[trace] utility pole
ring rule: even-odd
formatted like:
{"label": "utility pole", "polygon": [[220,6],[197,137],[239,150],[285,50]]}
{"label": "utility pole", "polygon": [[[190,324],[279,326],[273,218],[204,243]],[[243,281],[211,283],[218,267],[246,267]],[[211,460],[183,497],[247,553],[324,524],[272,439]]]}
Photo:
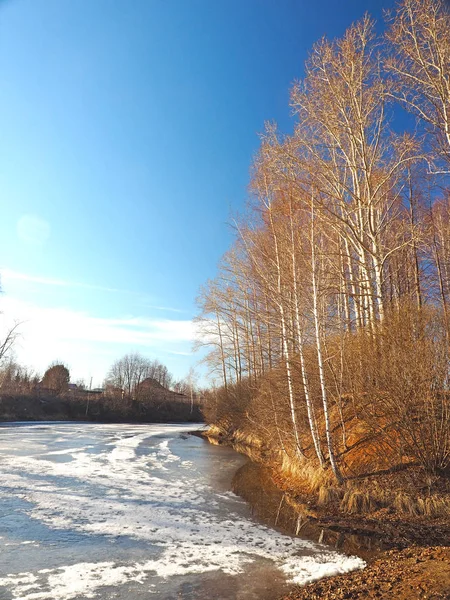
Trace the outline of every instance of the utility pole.
{"label": "utility pole", "polygon": [[85,415],[86,417],[88,414],[89,405],[90,399],[90,392],[92,388],[92,377],[91,375],[89,389],[87,393],[87,403]]}

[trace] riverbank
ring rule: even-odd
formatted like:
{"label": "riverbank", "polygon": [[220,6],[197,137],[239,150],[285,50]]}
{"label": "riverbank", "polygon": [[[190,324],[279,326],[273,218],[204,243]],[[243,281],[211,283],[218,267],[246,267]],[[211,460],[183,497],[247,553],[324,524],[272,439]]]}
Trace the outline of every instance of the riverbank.
{"label": "riverbank", "polygon": [[0,398],[0,422],[31,421],[81,421],[103,423],[143,423],[202,422],[203,418],[199,404],[195,404],[191,407],[190,403],[177,398],[175,394],[168,398],[156,397],[138,401],[112,397],[86,394],[79,396],[69,393],[59,396],[24,395],[16,396],[2,394]]}
{"label": "riverbank", "polygon": [[[268,496],[267,487],[272,485],[278,489],[278,509],[274,500],[272,508],[266,510],[266,522],[270,521],[269,512],[273,514],[271,525],[281,524],[292,533],[332,545],[343,552],[364,558],[368,566],[362,571],[329,578],[292,591],[288,600],[357,598],[361,599],[370,598],[409,600],[450,598],[450,521],[447,509],[450,504],[450,482],[443,478],[429,481],[419,469],[412,467],[399,473],[381,473],[347,483],[347,491],[330,486],[331,492],[322,484],[313,493],[299,476],[291,477],[261,441],[238,432],[230,436],[213,428],[201,435],[214,444],[225,444],[248,456],[263,468],[255,476],[254,487],[264,487],[264,497]],[[258,493],[237,488],[237,492],[251,502],[251,495]],[[383,489],[384,506],[375,500],[380,493]],[[353,502],[342,502],[350,489]],[[422,506],[425,514],[419,514]]]}
{"label": "riverbank", "polygon": [[377,599],[396,600],[448,600],[450,596],[450,548],[441,546],[423,547],[411,547],[400,551],[396,550],[387,551],[379,558],[369,563],[365,569],[324,579],[294,590],[282,600],[342,600],[346,599],[365,600]]}

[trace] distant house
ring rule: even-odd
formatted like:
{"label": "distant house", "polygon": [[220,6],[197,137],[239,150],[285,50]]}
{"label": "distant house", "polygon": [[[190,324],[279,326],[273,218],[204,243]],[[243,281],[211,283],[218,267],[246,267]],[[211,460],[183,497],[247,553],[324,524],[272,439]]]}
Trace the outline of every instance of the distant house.
{"label": "distant house", "polygon": [[86,388],[76,385],[78,384],[68,383],[68,391],[75,395],[80,396],[99,397],[104,394],[105,389],[103,388],[86,389]]}
{"label": "distant house", "polygon": [[136,398],[159,400],[159,401],[166,400],[189,401],[188,397],[184,395],[173,391],[166,388],[155,379],[151,377],[148,377],[139,384],[136,389]]}
{"label": "distant house", "polygon": [[105,388],[101,388],[103,389],[103,394],[106,396],[113,398],[121,397],[122,398],[124,397],[125,391],[123,388],[110,384],[106,384]]}
{"label": "distant house", "polygon": [[169,392],[169,390],[163,386],[155,379],[151,377],[148,377],[141,382],[138,387],[141,390],[157,390],[163,392]]}

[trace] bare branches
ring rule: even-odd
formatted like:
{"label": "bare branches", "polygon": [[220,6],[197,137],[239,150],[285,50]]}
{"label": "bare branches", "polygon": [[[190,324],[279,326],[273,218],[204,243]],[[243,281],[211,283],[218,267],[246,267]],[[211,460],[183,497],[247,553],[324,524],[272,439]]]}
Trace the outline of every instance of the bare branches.
{"label": "bare branches", "polygon": [[[385,63],[388,71],[392,74],[394,84],[391,92],[394,97],[429,126],[429,133],[434,138],[435,160],[429,160],[431,165],[435,162],[450,165],[450,12],[442,0],[404,0],[391,18],[391,25],[386,37],[391,44],[391,52]],[[430,172],[448,172],[448,168],[444,169],[430,168]]]}
{"label": "bare branches", "polygon": [[[203,338],[212,348],[208,358],[213,370],[221,373],[225,391],[217,394],[222,419],[237,428],[259,429],[261,436],[270,436],[285,455],[313,459],[324,467],[330,465],[338,482],[342,480],[349,413],[345,398],[353,398],[354,418],[385,436],[383,444],[401,455],[398,438],[430,469],[445,468],[450,431],[443,419],[449,409],[443,374],[448,354],[450,299],[450,223],[448,195],[440,201],[424,191],[431,182],[425,164],[441,169],[450,147],[446,118],[450,117],[447,89],[449,79],[448,14],[439,0],[404,0],[394,17],[389,34],[389,55],[385,41],[377,39],[369,15],[350,27],[341,40],[317,42],[307,62],[305,79],[292,88],[291,103],[298,121],[291,136],[282,136],[273,124],[267,124],[252,170],[251,199],[245,221],[236,224],[237,240],[221,264],[219,275],[206,289],[201,300],[202,317],[207,333]],[[395,134],[390,130],[387,110],[394,101],[407,102],[430,127],[429,135],[440,142],[439,150],[410,133]],[[402,362],[418,365],[412,354],[415,340],[437,372],[432,382],[422,370],[420,382]],[[435,443],[429,455],[421,437],[429,430]],[[447,341],[441,354],[433,352],[432,338]],[[409,380],[416,381],[422,397],[416,397]],[[424,409],[424,422],[417,426],[418,411]],[[400,407],[407,428],[397,421]],[[415,404],[414,414],[408,413],[408,402]],[[391,328],[400,339],[392,339]]]}
{"label": "bare branches", "polygon": [[3,338],[0,342],[0,362],[6,358],[8,354],[12,349],[19,335],[20,335],[18,329],[21,323],[16,323],[7,331]]}

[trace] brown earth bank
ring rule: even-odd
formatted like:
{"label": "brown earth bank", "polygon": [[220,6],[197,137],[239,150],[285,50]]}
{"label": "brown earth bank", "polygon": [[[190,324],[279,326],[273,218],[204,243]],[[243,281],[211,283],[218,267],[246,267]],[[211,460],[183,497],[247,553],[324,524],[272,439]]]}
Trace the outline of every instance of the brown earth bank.
{"label": "brown earth bank", "polygon": [[365,569],[324,579],[295,589],[282,600],[333,600],[356,599],[415,600],[427,600],[450,599],[450,548],[437,546],[422,548],[414,546],[400,551],[396,550],[387,551],[379,558],[370,563]]}
{"label": "brown earth bank", "polygon": [[421,469],[413,465],[399,472],[379,472],[346,484],[358,494],[362,491],[373,498],[381,490],[394,490],[392,497],[400,501],[387,506],[367,505],[358,506],[350,513],[342,510],[341,500],[331,494],[324,504],[319,501],[320,494],[309,491],[307,485],[283,472],[267,448],[241,436],[217,435],[213,427],[212,431],[200,432],[210,443],[229,445],[250,458],[257,466],[248,465],[243,468],[254,473],[250,476],[237,474],[236,480],[245,479],[245,488],[234,490],[252,503],[260,488],[265,499],[273,495],[273,503],[277,508],[258,508],[255,512],[269,524],[283,527],[288,532],[331,545],[341,552],[361,556],[369,565],[361,571],[332,577],[293,590],[284,600],[314,599],[377,598],[387,600],[450,599],[450,518],[446,510],[450,497],[450,480],[446,478],[433,479],[433,497],[443,501],[445,510],[432,514],[418,514],[414,499],[429,492],[430,481]]}

